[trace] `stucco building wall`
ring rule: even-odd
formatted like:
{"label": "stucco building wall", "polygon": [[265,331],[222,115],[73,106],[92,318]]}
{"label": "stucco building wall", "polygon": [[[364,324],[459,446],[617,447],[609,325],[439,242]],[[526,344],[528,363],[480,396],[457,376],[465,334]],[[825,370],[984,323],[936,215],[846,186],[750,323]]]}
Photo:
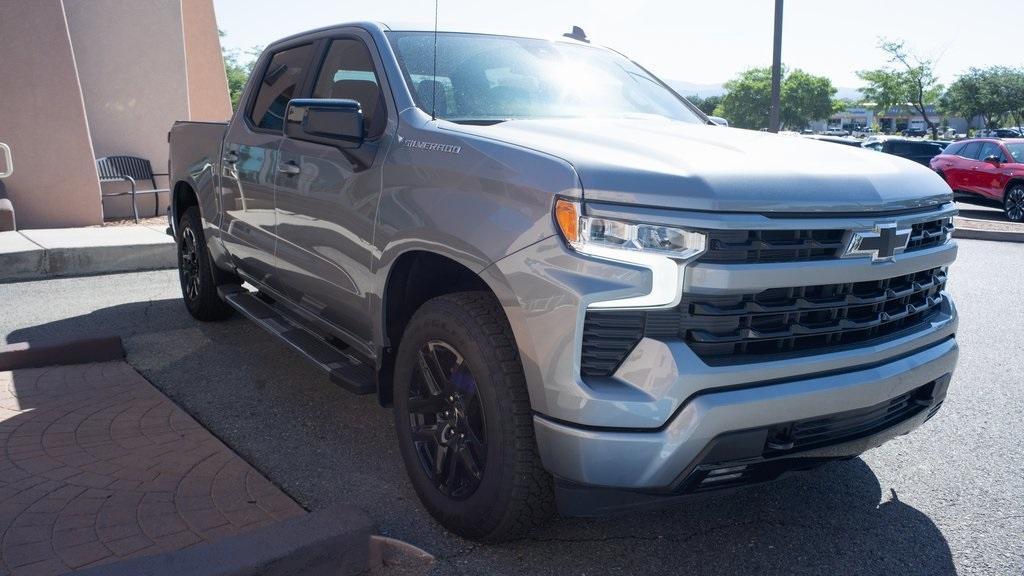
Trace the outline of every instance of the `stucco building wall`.
{"label": "stucco building wall", "polygon": [[[188,95],[181,5],[176,1],[100,0],[64,0],[68,26],[77,64],[95,157],[124,154],[146,158],[152,162],[155,172],[166,172],[168,153],[166,134],[175,120],[189,118]],[[104,213],[107,217],[131,215],[128,196],[104,199]],[[154,195],[138,198],[140,215],[155,214]],[[108,192],[124,189],[124,184],[103,184],[103,189]],[[166,179],[158,179],[158,186],[166,188]],[[168,202],[165,193],[160,200],[162,206]],[[141,186],[152,188],[149,182],[141,182]]]}
{"label": "stucco building wall", "polygon": [[58,0],[0,0],[0,140],[11,146],[15,168],[14,174],[3,182],[15,207],[19,227],[26,228],[80,226],[100,223],[99,188],[88,125],[62,2]]}
{"label": "stucco building wall", "polygon": [[[227,120],[231,111],[212,0],[0,0],[0,141],[10,144],[14,153],[15,175],[5,181],[21,228],[60,227],[100,223],[102,218],[131,216],[128,197],[106,198],[101,205],[95,158],[124,154],[149,158],[156,173],[166,172],[168,156],[167,133],[176,120]],[[140,216],[162,213],[169,201],[165,192],[156,203],[153,195],[139,196]],[[126,184],[102,184],[104,192],[127,190]],[[158,177],[157,186],[167,188],[167,177]],[[151,188],[150,182],[140,182],[140,188]]]}
{"label": "stucco building wall", "polygon": [[221,54],[218,30],[213,6],[211,0],[181,0],[182,17],[184,24],[184,43],[188,81],[189,119],[196,121],[228,121],[232,112],[223,58],[209,58],[212,53]]}

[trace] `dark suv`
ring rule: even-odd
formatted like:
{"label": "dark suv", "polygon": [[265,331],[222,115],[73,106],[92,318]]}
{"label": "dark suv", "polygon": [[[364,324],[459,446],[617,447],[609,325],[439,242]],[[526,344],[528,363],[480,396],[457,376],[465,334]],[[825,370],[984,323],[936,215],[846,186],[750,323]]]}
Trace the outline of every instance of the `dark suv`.
{"label": "dark suv", "polygon": [[938,142],[930,141],[890,139],[886,140],[870,142],[863,145],[864,147],[909,159],[923,165],[928,166],[931,159],[943,152],[944,145]]}

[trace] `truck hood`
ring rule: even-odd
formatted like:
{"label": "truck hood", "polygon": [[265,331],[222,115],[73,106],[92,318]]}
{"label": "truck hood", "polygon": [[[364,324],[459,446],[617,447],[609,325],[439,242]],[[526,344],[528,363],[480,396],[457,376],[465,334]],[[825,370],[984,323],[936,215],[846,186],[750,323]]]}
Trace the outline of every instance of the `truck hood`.
{"label": "truck hood", "polygon": [[585,200],[707,211],[802,213],[874,212],[919,208],[952,200],[948,186],[931,170],[899,157],[845,145],[740,129],[692,124],[654,118],[613,120],[595,119],[513,120],[490,126],[445,124],[449,129],[509,143],[558,157],[572,164],[580,177]]}

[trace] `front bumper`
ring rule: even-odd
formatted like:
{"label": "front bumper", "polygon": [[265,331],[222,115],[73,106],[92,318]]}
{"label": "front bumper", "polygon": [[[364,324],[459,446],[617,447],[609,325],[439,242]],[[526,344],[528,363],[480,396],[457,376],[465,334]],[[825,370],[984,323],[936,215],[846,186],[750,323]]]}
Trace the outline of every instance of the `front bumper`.
{"label": "front bumper", "polygon": [[[662,429],[651,431],[617,431],[578,427],[554,421],[539,415],[534,418],[537,440],[544,465],[560,480],[590,486],[623,488],[671,495],[685,489],[691,474],[698,466],[742,461],[751,463],[789,458],[835,458],[855,455],[920,425],[944,399],[949,377],[955,367],[958,351],[956,340],[949,338],[928,348],[877,366],[854,371],[731,390],[699,394],[688,401]],[[787,423],[872,407],[934,382],[933,392],[921,409],[896,424],[830,445],[805,451],[779,452],[767,448],[764,440],[751,451],[750,444],[720,462],[708,462],[704,457],[725,437],[744,431],[758,431]]]}

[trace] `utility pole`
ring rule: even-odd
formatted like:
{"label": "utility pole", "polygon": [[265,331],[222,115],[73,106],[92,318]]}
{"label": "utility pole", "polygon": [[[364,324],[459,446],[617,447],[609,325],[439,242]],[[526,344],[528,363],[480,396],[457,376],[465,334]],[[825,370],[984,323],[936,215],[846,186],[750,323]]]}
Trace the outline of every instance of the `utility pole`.
{"label": "utility pole", "polygon": [[781,74],[782,76],[781,63],[782,25],[783,19],[783,0],[775,0],[774,31],[774,39],[772,73],[771,101],[769,131],[775,133],[779,132],[780,124]]}

